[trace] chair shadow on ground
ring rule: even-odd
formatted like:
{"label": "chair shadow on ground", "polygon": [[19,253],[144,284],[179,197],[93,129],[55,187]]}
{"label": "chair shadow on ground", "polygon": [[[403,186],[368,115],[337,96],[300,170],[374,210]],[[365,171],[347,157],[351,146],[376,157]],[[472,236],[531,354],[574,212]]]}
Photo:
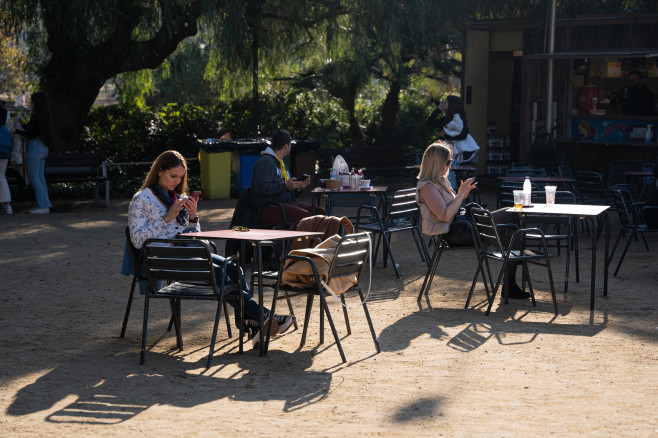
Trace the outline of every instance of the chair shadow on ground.
{"label": "chair shadow on ground", "polygon": [[[263,359],[255,353],[237,354],[237,341],[231,340],[229,352],[217,355],[214,359],[214,366],[205,371],[206,356],[198,351],[175,352],[177,355],[147,351],[147,365],[139,366],[139,349],[125,353],[125,343],[119,341],[101,346],[77,356],[67,363],[61,364],[32,383],[20,389],[6,411],[6,415],[21,416],[57,408],[46,416],[46,422],[103,425],[120,423],[131,419],[153,406],[161,404],[189,408],[225,398],[242,401],[261,401],[280,400],[285,402],[283,412],[290,412],[321,401],[328,395],[332,378],[331,372],[306,370],[312,365],[312,354],[305,352],[290,353],[274,350]],[[184,358],[194,353],[199,359],[192,362]],[[207,351],[207,345],[199,348],[201,352]]]}
{"label": "chair shadow on ground", "polygon": [[[472,303],[473,309],[424,308],[419,303],[419,311],[405,316],[383,330],[380,335],[380,344],[383,351],[399,351],[409,347],[412,340],[427,334],[433,339],[441,341],[447,340],[448,347],[464,352],[473,351],[493,338],[503,345],[521,344],[533,342],[539,334],[592,337],[605,329],[606,324],[557,324],[549,303],[541,307],[538,301],[538,308],[516,306],[512,303],[499,306],[497,310],[489,316],[484,315],[486,299],[478,303]],[[457,335],[450,335],[450,328],[466,325]],[[539,318],[543,321],[527,320],[529,314],[534,319]],[[540,309],[545,306],[545,315]]]}

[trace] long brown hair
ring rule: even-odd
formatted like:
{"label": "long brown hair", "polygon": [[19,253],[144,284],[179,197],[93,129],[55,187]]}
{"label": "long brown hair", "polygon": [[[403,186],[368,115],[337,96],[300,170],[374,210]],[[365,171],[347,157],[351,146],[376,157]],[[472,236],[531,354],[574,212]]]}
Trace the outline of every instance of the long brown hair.
{"label": "long brown hair", "polygon": [[447,160],[452,158],[452,148],[449,144],[442,140],[438,140],[427,147],[424,153],[420,167],[420,172],[418,176],[419,181],[427,180],[433,183],[441,185],[447,189],[450,185],[446,183],[445,176],[447,168]]}
{"label": "long brown hair", "polygon": [[449,95],[446,99],[448,103],[448,107],[446,111],[445,119],[448,124],[451,120],[452,121],[455,114],[459,114],[465,126],[467,122],[464,106],[460,98],[453,95]]}
{"label": "long brown hair", "polygon": [[146,177],[142,186],[141,190],[151,187],[158,183],[159,173],[162,170],[167,170],[181,165],[184,167],[185,171],[178,186],[174,189],[178,194],[187,195],[187,179],[188,167],[185,158],[177,151],[171,149],[160,154],[154,162]]}

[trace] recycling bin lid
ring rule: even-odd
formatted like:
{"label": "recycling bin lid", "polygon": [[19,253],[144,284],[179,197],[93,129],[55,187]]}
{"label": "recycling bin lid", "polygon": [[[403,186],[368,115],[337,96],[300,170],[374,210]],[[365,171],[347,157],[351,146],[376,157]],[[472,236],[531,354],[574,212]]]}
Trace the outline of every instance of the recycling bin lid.
{"label": "recycling bin lid", "polygon": [[200,149],[201,149],[207,153],[211,153],[230,152],[234,151],[237,147],[231,142],[223,141],[219,142],[218,140],[209,138],[205,140],[200,140],[198,141]]}
{"label": "recycling bin lid", "polygon": [[317,152],[321,145],[321,141],[306,137],[296,137],[292,138],[291,145],[293,152]]}

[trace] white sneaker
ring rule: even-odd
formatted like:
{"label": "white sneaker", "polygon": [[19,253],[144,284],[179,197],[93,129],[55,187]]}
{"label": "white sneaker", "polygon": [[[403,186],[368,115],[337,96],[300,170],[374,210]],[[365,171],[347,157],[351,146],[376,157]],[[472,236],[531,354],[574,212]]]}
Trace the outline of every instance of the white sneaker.
{"label": "white sneaker", "polygon": [[[252,344],[252,348],[256,349],[259,348],[260,340],[260,329],[258,321],[254,320],[245,320],[250,330],[252,336],[251,340]],[[279,326],[276,317],[272,322],[272,326],[270,332],[270,336],[273,337],[279,332]],[[269,318],[265,318],[264,325],[267,326],[269,322]]]}
{"label": "white sneaker", "polygon": [[289,329],[289,328],[293,323],[296,319],[294,315],[276,315],[275,313],[274,318],[275,320],[278,324],[278,334],[282,334]]}
{"label": "white sneaker", "polygon": [[13,214],[13,210],[10,204],[4,204],[2,207],[1,211],[0,209],[0,214],[6,215],[10,215]]}
{"label": "white sneaker", "polygon": [[27,211],[29,212],[27,213],[36,214],[46,214],[50,213],[50,209],[48,208],[40,208],[36,207]]}

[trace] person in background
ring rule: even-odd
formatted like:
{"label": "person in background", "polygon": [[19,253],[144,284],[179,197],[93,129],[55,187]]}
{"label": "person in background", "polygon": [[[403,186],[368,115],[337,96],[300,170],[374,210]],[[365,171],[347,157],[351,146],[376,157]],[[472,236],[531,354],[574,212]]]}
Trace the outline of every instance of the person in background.
{"label": "person in background", "polygon": [[[431,114],[425,125],[432,128],[437,132],[439,137],[443,138],[446,142],[452,146],[454,160],[453,165],[458,166],[467,161],[477,162],[471,158],[480,148],[470,134],[463,104],[459,97],[450,95],[440,103],[437,109]],[[456,175],[451,170],[448,179],[455,190],[457,187]],[[446,112],[443,117],[437,118],[441,112]]]}
{"label": "person in background", "polygon": [[[152,238],[173,239],[178,234],[184,232],[197,232],[201,230],[197,208],[197,201],[192,197],[187,197],[187,179],[188,167],[185,159],[178,151],[170,150],[164,152],[156,159],[147,175],[141,188],[133,197],[129,207],[128,222],[131,241],[135,248],[140,249],[146,240]],[[259,305],[251,295],[243,274],[237,265],[231,262],[227,266],[227,274],[230,284],[242,283],[243,287],[242,292],[244,300],[244,316],[247,327],[258,332]],[[285,332],[294,321],[294,315],[274,315],[272,326],[272,335]],[[216,254],[212,254],[216,278],[221,278],[224,258]],[[225,295],[225,301],[239,311],[240,302],[236,292]],[[269,309],[264,309],[265,323],[269,321],[270,313]],[[256,342],[260,336],[253,336],[252,343]],[[238,311],[236,311],[236,326],[238,323]]]}
{"label": "person in background", "polygon": [[[257,207],[265,207],[260,218],[261,223],[280,223],[283,219],[280,209],[271,204],[282,203],[287,221],[294,222],[309,216],[313,215],[313,205],[296,200],[296,195],[310,185],[310,175],[302,181],[290,177],[282,159],[291,152],[291,137],[288,131],[279,128],[272,134],[272,145],[264,150],[254,165],[251,184],[251,203]],[[327,212],[316,205],[315,214],[323,215]]]}
{"label": "person in background", "polygon": [[13,139],[11,134],[6,125],[6,121],[8,120],[8,113],[6,109],[0,105],[0,206],[0,214],[8,215],[13,213],[11,205],[11,195],[8,183],[6,177],[6,171],[13,146]]}
{"label": "person in background", "polygon": [[634,70],[628,74],[629,85],[621,89],[611,101],[612,105],[622,104],[622,115],[651,116],[655,115],[655,97],[651,90],[646,85],[641,82],[642,75],[640,71]]}
{"label": "person in background", "polygon": [[27,212],[37,214],[45,214],[50,213],[50,209],[52,205],[49,199],[47,186],[44,173],[45,169],[45,162],[49,152],[48,146],[51,142],[53,134],[52,120],[50,114],[47,99],[45,94],[41,92],[36,92],[31,95],[31,99],[30,106],[32,110],[30,120],[23,130],[16,129],[14,132],[29,139],[26,155],[26,167],[35,192],[36,202],[36,206]]}
{"label": "person in background", "polygon": [[[452,158],[452,147],[444,141],[440,140],[428,146],[423,155],[416,191],[416,200],[420,207],[422,232],[430,236],[449,233],[451,225],[460,211],[462,203],[468,195],[477,186],[473,178],[462,181],[456,194],[447,180]],[[518,285],[515,277],[518,263],[507,262],[507,279],[509,283],[509,298],[524,299],[530,298],[530,294],[522,290]],[[496,224],[501,224],[510,222],[518,224],[518,214],[507,212],[505,208],[491,212]],[[511,239],[511,235],[502,234],[501,238],[507,237]],[[503,243],[509,245],[509,241]]]}

